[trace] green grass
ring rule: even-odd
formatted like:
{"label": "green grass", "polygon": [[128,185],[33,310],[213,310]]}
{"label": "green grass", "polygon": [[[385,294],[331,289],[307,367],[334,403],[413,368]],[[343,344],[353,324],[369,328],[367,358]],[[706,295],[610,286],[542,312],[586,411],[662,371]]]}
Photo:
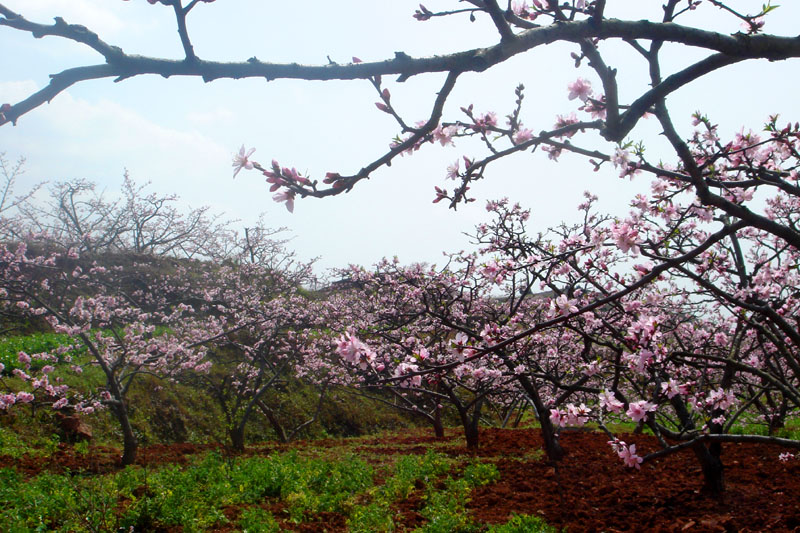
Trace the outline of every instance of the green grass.
{"label": "green grass", "polygon": [[[20,351],[30,355],[47,352],[52,353],[59,348],[70,346],[74,344],[81,345],[68,335],[41,332],[22,336],[13,336],[0,339],[0,361],[4,366],[3,375],[11,375],[12,371],[17,368],[24,370],[24,366],[19,364],[18,355]],[[65,355],[74,358],[78,358],[86,353],[86,348],[79,346],[58,356],[59,361],[63,361]],[[37,370],[48,364],[55,364],[34,358],[30,364],[33,369]]]}
{"label": "green grass", "polygon": [[[768,435],[769,433],[767,424],[763,423],[746,423],[734,425],[731,429],[729,433],[741,435]],[[784,427],[775,429],[772,436],[796,440],[800,440],[800,419],[787,419]]]}

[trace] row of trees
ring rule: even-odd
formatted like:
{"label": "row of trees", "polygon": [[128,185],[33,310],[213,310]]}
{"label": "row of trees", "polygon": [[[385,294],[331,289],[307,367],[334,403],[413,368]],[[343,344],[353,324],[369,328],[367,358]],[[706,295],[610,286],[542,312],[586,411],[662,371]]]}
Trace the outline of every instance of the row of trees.
{"label": "row of trees", "polygon": [[35,240],[51,249],[64,252],[72,250],[80,254],[128,253],[179,258],[213,260],[218,262],[257,263],[282,271],[294,270],[295,278],[307,280],[312,271],[300,267],[297,258],[287,250],[286,228],[269,228],[262,214],[254,225],[237,229],[241,222],[225,218],[223,213],[214,213],[209,206],[186,210],[176,194],[161,194],[148,190],[150,183],[137,184],[126,170],[118,192],[100,191],[96,183],[83,179],[39,184],[19,193],[20,180],[24,173],[24,157],[12,164],[0,153],[0,239],[7,242]]}
{"label": "row of trees", "polygon": [[[454,254],[444,268],[383,262],[369,270],[354,266],[339,272],[340,281],[320,293],[304,289],[295,269],[276,269],[275,264],[290,264],[276,256],[271,263],[176,261],[134,254],[45,251],[47,241],[4,245],[2,282],[4,314],[44,319],[54,331],[68,334],[91,355],[87,364],[100,367],[106,380],[94,394],[80,398],[48,377],[69,346],[51,353],[21,354],[13,375],[26,384],[3,398],[7,409],[15,402],[36,401],[87,412],[107,406],[121,425],[125,463],[135,459],[137,442],[129,420],[127,394],[137,377],[146,373],[207,388],[223,407],[233,447],[243,449],[246,424],[258,413],[277,420],[264,395],[288,379],[297,377],[318,388],[320,405],[330,387],[344,387],[429,421],[436,435],[443,435],[442,413],[449,411],[461,422],[468,447],[479,446],[479,426],[488,408],[507,418],[512,407],[531,404],[540,423],[549,460],[560,461],[559,431],[593,422],[608,433],[615,452],[630,467],[689,447],[699,459],[710,491],[723,490],[722,442],[769,442],[800,449],[800,442],[772,436],[800,407],[797,348],[797,251],[765,233],[712,215],[685,194],[682,182],[663,178],[650,198],[639,197],[625,220],[597,213],[591,193],[579,207],[583,221],[532,237],[526,227],[530,213],[505,199],[487,204],[491,218],[472,233],[479,252]],[[618,440],[608,424],[620,420],[648,426],[663,444],[661,449],[640,457],[634,444]],[[764,423],[769,435],[740,435],[742,426]],[[774,218],[797,216],[778,196],[769,203],[784,210]],[[277,434],[288,439],[314,416],[290,429],[275,425]],[[783,146],[783,135],[760,145],[760,149]]]}
{"label": "row of trees", "polygon": [[[201,3],[163,0],[155,3],[173,7],[185,56],[183,61],[128,55],[88,30],[59,22],[51,26],[30,22],[0,4],[0,24],[36,36],[55,36],[81,43],[102,55],[105,63],[74,68],[53,76],[50,85],[18,103],[4,106],[2,120],[11,123],[76,82],[104,77],[125,78],[146,74],[199,76],[206,80],[247,77],[368,80],[378,92],[377,108],[397,122],[399,132],[391,147],[353,174],[329,170],[321,181],[279,164],[260,165],[244,147],[234,159],[235,171],[256,170],[265,176],[275,199],[292,209],[298,197],[332,197],[351,190],[400,155],[413,153],[428,144],[470,146],[470,151],[446,170],[455,186],[435,188],[434,200],[454,207],[474,199],[469,191],[487,178],[497,161],[527,153],[584,158],[590,170],[614,167],[621,180],[650,180],[650,194],[635,196],[629,213],[598,214],[591,192],[580,209],[583,221],[534,236],[525,227],[529,214],[514,201],[489,202],[492,219],[475,230],[479,253],[454,255],[444,269],[383,263],[374,270],[352,269],[343,276],[350,281],[323,298],[287,298],[312,311],[292,310],[303,322],[285,324],[279,343],[300,376],[320,383],[386,390],[396,398],[391,403],[415,413],[439,429],[441,409],[453,408],[463,424],[468,445],[479,445],[478,426],[484,408],[513,405],[521,397],[537,411],[549,460],[560,460],[559,429],[592,421],[608,431],[613,452],[631,468],[669,453],[691,448],[700,463],[707,488],[715,494],[724,489],[722,447],[729,441],[771,442],[797,450],[800,442],[771,436],[732,434],[742,424],[760,420],[774,431],[800,408],[798,294],[800,125],[772,115],[759,133],[745,130],[727,139],[705,114],[673,119],[666,99],[706,75],[751,59],[784,60],[800,56],[799,39],[762,33],[774,5],[758,3],[749,13],[720,0],[667,0],[654,8],[650,20],[627,20],[619,3],[597,0],[507,2],[472,0],[451,10],[434,11],[422,6],[413,14],[422,24],[446,16],[485,17],[497,31],[495,45],[425,59],[399,54],[386,61],[318,66],[281,65],[255,60],[224,64],[200,59],[193,50],[186,18]],[[574,106],[543,127],[525,125],[524,87],[517,87],[515,107],[505,112],[462,106],[457,116],[447,117],[452,92],[466,72],[482,72],[508,59],[555,42],[573,43],[576,49],[569,60],[584,71],[566,90]],[[235,350],[243,354],[267,353],[252,347],[271,336],[251,328],[269,322],[269,310],[253,311],[270,299],[261,294],[243,303],[214,303],[214,295],[189,309],[153,304],[144,321],[164,323],[168,336],[191,330],[195,319],[212,322],[197,329],[227,342],[244,342]],[[396,74],[398,81],[431,73],[446,73],[424,121],[403,117],[385,79]],[[634,52],[647,88],[623,102],[618,82],[621,60],[600,47],[614,39]],[[659,439],[663,449],[643,456],[611,433],[607,422],[620,419],[648,426]],[[652,161],[630,137],[645,116],[652,116],[670,152]],[[18,287],[13,266],[8,274],[7,301],[50,317],[55,314]],[[689,46],[706,56],[670,73],[661,58],[669,45]],[[48,268],[55,259],[30,257],[20,250],[6,252],[6,264]],[[703,29],[703,9],[735,24],[730,35]],[[189,336],[179,344],[195,355],[212,341]],[[257,391],[276,374],[253,372],[254,384],[241,390]],[[687,135],[676,124],[691,122],[694,130]]]}

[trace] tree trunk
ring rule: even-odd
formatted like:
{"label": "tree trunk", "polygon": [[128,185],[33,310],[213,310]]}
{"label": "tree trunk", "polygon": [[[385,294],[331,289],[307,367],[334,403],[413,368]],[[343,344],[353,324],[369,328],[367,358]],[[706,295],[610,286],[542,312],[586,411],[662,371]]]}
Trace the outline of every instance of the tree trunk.
{"label": "tree trunk", "polygon": [[[703,442],[699,442],[691,446],[700,464],[704,479],[704,485],[703,490],[715,497],[720,496],[724,490],[724,467],[721,459],[722,443],[712,443],[708,448]],[[679,396],[675,396],[670,402],[677,414],[683,428],[690,430],[694,429],[695,425],[684,403]]]}
{"label": "tree trunk", "polygon": [[245,428],[244,424],[239,424],[229,429],[229,436],[231,440],[231,446],[234,451],[239,452],[245,452]]}
{"label": "tree trunk", "polygon": [[284,443],[288,441],[285,430],[273,412],[263,401],[259,400],[257,404],[266,417],[275,432],[279,442]]}
{"label": "tree trunk", "polygon": [[[520,375],[516,378],[527,395],[534,408],[540,423],[542,439],[543,439],[545,450],[549,461],[553,462],[561,460],[564,454],[563,450],[558,441],[558,436],[550,420],[549,408],[542,401],[535,384],[526,375]],[[503,360],[508,369],[514,371],[514,365],[507,357],[503,356]]]}
{"label": "tree trunk", "polygon": [[474,408],[473,417],[470,419],[468,409],[458,402],[455,396],[451,394],[454,405],[459,415],[464,431],[467,449],[473,450],[477,449],[479,444],[479,437],[478,424],[480,405],[476,405]]}
{"label": "tree trunk", "polygon": [[467,447],[470,450],[477,450],[479,443],[479,432],[477,424],[468,424],[465,428],[465,435]]}
{"label": "tree trunk", "polygon": [[721,460],[721,443],[712,443],[710,447],[706,447],[703,443],[700,442],[693,446],[693,450],[700,463],[704,479],[704,485],[703,490],[712,496],[717,497],[721,496],[725,489],[724,476],[724,466]]}
{"label": "tree trunk", "polygon": [[128,416],[127,410],[123,403],[112,406],[112,411],[119,423],[123,436],[123,454],[121,460],[123,466],[131,465],[135,463],[138,449],[138,440],[135,435]]}
{"label": "tree trunk", "polygon": [[537,388],[526,376],[519,376],[518,380],[529,397],[533,405],[540,423],[541,433],[547,456],[550,461],[558,461],[562,459],[564,454],[563,449],[560,445],[555,429],[550,420],[550,410],[542,401]]}
{"label": "tree trunk", "polygon": [[540,412],[537,407],[541,429],[541,432],[547,456],[550,461],[559,461],[563,458],[564,452],[559,442],[558,437],[552,424],[549,417],[549,410],[546,409],[544,413]]}
{"label": "tree trunk", "polygon": [[441,413],[438,407],[435,410],[433,420],[432,422],[436,438],[439,439],[443,439],[445,436],[443,425],[441,418]]}

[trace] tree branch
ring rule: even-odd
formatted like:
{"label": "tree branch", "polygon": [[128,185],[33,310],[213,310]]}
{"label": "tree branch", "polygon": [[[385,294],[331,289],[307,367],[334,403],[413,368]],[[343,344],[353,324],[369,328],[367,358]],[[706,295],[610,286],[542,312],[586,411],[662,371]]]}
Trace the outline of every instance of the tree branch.
{"label": "tree branch", "polygon": [[[580,43],[584,39],[602,39],[619,38],[627,40],[643,39],[671,42],[713,50],[730,57],[741,58],[763,58],[774,60],[800,57],[800,38],[768,35],[728,35],[674,24],[655,23],[647,21],[598,20],[568,21],[527,30],[494,46],[427,58],[413,58],[401,53],[390,59],[373,63],[313,65],[283,64],[263,62],[254,57],[244,62],[228,63],[209,61],[172,60],[125,54],[120,48],[108,45],[83,26],[69,25],[59,19],[51,26],[32,23],[0,4],[0,26],[6,26],[31,33],[34,37],[57,36],[87,45],[104,56],[107,64],[69,69],[53,76],[60,83],[51,83],[45,96],[30,97],[5,111],[6,121],[15,122],[18,117],[49,100],[72,84],[85,80],[109,77],[120,81],[130,77],[148,74],[164,76],[196,76],[208,82],[216,79],[260,77],[267,79],[343,80],[368,79],[383,75],[399,75],[399,82],[422,73],[483,71],[516,55],[540,46],[560,41]],[[194,56],[191,45],[183,42],[188,59]]]}

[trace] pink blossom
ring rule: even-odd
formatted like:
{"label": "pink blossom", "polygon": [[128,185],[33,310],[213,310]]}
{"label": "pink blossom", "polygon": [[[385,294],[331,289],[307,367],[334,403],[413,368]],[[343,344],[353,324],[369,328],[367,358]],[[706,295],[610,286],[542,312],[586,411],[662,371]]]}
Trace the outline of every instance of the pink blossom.
{"label": "pink blossom", "polygon": [[670,378],[667,382],[663,382],[661,385],[661,391],[667,395],[668,399],[671,399],[675,396],[681,393],[679,385],[674,379]]}
{"label": "pink blossom", "polygon": [[[579,121],[575,113],[573,112],[567,116],[561,115],[557,115],[557,119],[556,121],[555,128],[563,128],[563,127],[578,123]],[[560,136],[572,137],[575,133],[574,130]]]}
{"label": "pink blossom", "polygon": [[557,161],[563,150],[559,147],[550,145],[544,145],[541,149],[547,153],[550,160]]}
{"label": "pink blossom", "polygon": [[52,407],[54,409],[60,409],[66,406],[67,406],[68,402],[67,398],[62,397],[53,404]]}
{"label": "pink blossom", "polygon": [[376,354],[366,345],[350,332],[348,332],[340,336],[337,345],[337,351],[346,361],[354,365],[358,365],[364,371],[376,358]]}
{"label": "pink blossom", "polygon": [[590,377],[595,375],[599,373],[601,369],[599,361],[593,361],[587,365],[583,370],[584,374]]}
{"label": "pink blossom", "polygon": [[581,108],[584,111],[589,113],[595,119],[600,119],[605,120],[606,116],[606,107],[604,101],[605,96],[601,96],[599,103],[597,100],[587,100]]}
{"label": "pink blossom", "polygon": [[765,21],[763,17],[758,17],[756,18],[752,18],[747,21],[742,22],[741,27],[749,34],[753,34],[758,33],[764,27]]}
{"label": "pink blossom", "polygon": [[[399,364],[396,368],[394,374],[395,377],[401,377],[410,373],[418,372],[419,367],[412,363],[404,363]],[[421,375],[415,375],[410,378],[407,382],[414,386],[421,386]]]}
{"label": "pink blossom", "polygon": [[363,343],[355,336],[348,332],[340,336],[337,345],[338,353],[346,360],[353,363],[357,361],[359,353],[364,349]]}
{"label": "pink blossom", "polygon": [[566,424],[566,420],[562,418],[561,412],[557,409],[551,409],[549,418],[552,424],[557,427],[564,427]]}
{"label": "pink blossom", "polygon": [[611,228],[612,234],[616,244],[622,252],[627,253],[629,252],[634,255],[638,255],[640,252],[638,245],[638,230],[627,221],[622,223],[614,223]]}
{"label": "pink blossom", "polygon": [[277,202],[285,202],[286,207],[289,212],[293,212],[294,204],[295,193],[289,190],[285,190],[277,193],[273,196],[273,200]]}
{"label": "pink blossom", "polygon": [[571,426],[582,426],[587,423],[591,410],[582,403],[578,407],[571,403],[566,405],[567,424]]}
{"label": "pink blossom", "polygon": [[741,203],[752,200],[754,192],[754,189],[732,188],[725,190],[723,194],[725,199],[735,203]]}
{"label": "pink blossom", "polygon": [[640,464],[644,461],[641,457],[636,454],[636,445],[632,444],[629,446],[625,446],[624,442],[619,451],[618,455],[624,462],[625,466],[630,467],[635,467],[636,469],[640,469]]}
{"label": "pink blossom", "polygon": [[620,147],[616,147],[613,154],[611,155],[610,160],[615,168],[620,168],[624,171],[627,167],[629,162],[630,154],[628,151]]}
{"label": "pink blossom", "polygon": [[493,283],[497,284],[501,283],[505,279],[506,273],[498,263],[494,260],[492,260],[483,265],[483,268],[481,269],[481,273],[485,278]]}
{"label": "pink blossom", "polygon": [[615,437],[613,440],[607,442],[612,448],[613,452],[618,454],[621,449],[626,446],[626,443]]}
{"label": "pink blossom", "polygon": [[20,392],[16,393],[16,398],[17,402],[25,403],[29,403],[33,401],[34,399],[34,395],[23,391],[24,392]]}
{"label": "pink blossom", "polygon": [[248,151],[246,151],[245,147],[246,146],[242,145],[238,154],[234,156],[232,165],[234,168],[234,172],[233,177],[235,178],[240,171],[244,168],[249,170],[254,167],[253,163],[248,159],[254,152],[256,148],[252,148]]}
{"label": "pink blossom", "polygon": [[551,301],[551,313],[556,314],[567,315],[573,313],[575,313],[579,310],[575,304],[575,300],[568,299],[566,295],[562,294],[563,295],[558,296],[555,300]]}
{"label": "pink blossom", "polygon": [[456,159],[455,162],[447,167],[447,171],[446,178],[454,180],[459,177],[459,168],[460,160]]}
{"label": "pink blossom", "polygon": [[647,417],[648,413],[653,411],[657,408],[655,405],[643,400],[630,403],[626,413],[634,422],[639,422],[643,420]]}
{"label": "pink blossom", "polygon": [[569,94],[568,95],[569,100],[573,100],[577,98],[584,102],[588,100],[592,94],[591,83],[583,78],[579,78],[568,85]]}
{"label": "pink blossom", "polygon": [[707,399],[707,404],[715,409],[720,409],[724,410],[727,409],[735,403],[735,396],[730,392],[726,392],[721,387],[715,390],[710,392]]}
{"label": "pink blossom", "polygon": [[6,409],[16,403],[16,396],[13,394],[6,394],[4,395],[0,395],[0,409]]}
{"label": "pink blossom", "polygon": [[619,413],[624,408],[624,404],[618,400],[616,398],[613,392],[609,391],[604,391],[599,394],[599,403],[601,407],[615,413]]}
{"label": "pink blossom", "polygon": [[434,141],[438,141],[442,146],[453,145],[455,144],[452,140],[453,136],[457,133],[457,128],[454,126],[450,126],[442,127],[440,126],[432,132]]}
{"label": "pink blossom", "polygon": [[532,130],[524,128],[516,132],[513,136],[512,141],[514,145],[519,145],[531,140],[534,136]]}
{"label": "pink blossom", "polygon": [[490,127],[495,127],[497,124],[497,117],[496,113],[492,111],[492,112],[485,113],[479,116],[477,120],[477,126],[484,131]]}

